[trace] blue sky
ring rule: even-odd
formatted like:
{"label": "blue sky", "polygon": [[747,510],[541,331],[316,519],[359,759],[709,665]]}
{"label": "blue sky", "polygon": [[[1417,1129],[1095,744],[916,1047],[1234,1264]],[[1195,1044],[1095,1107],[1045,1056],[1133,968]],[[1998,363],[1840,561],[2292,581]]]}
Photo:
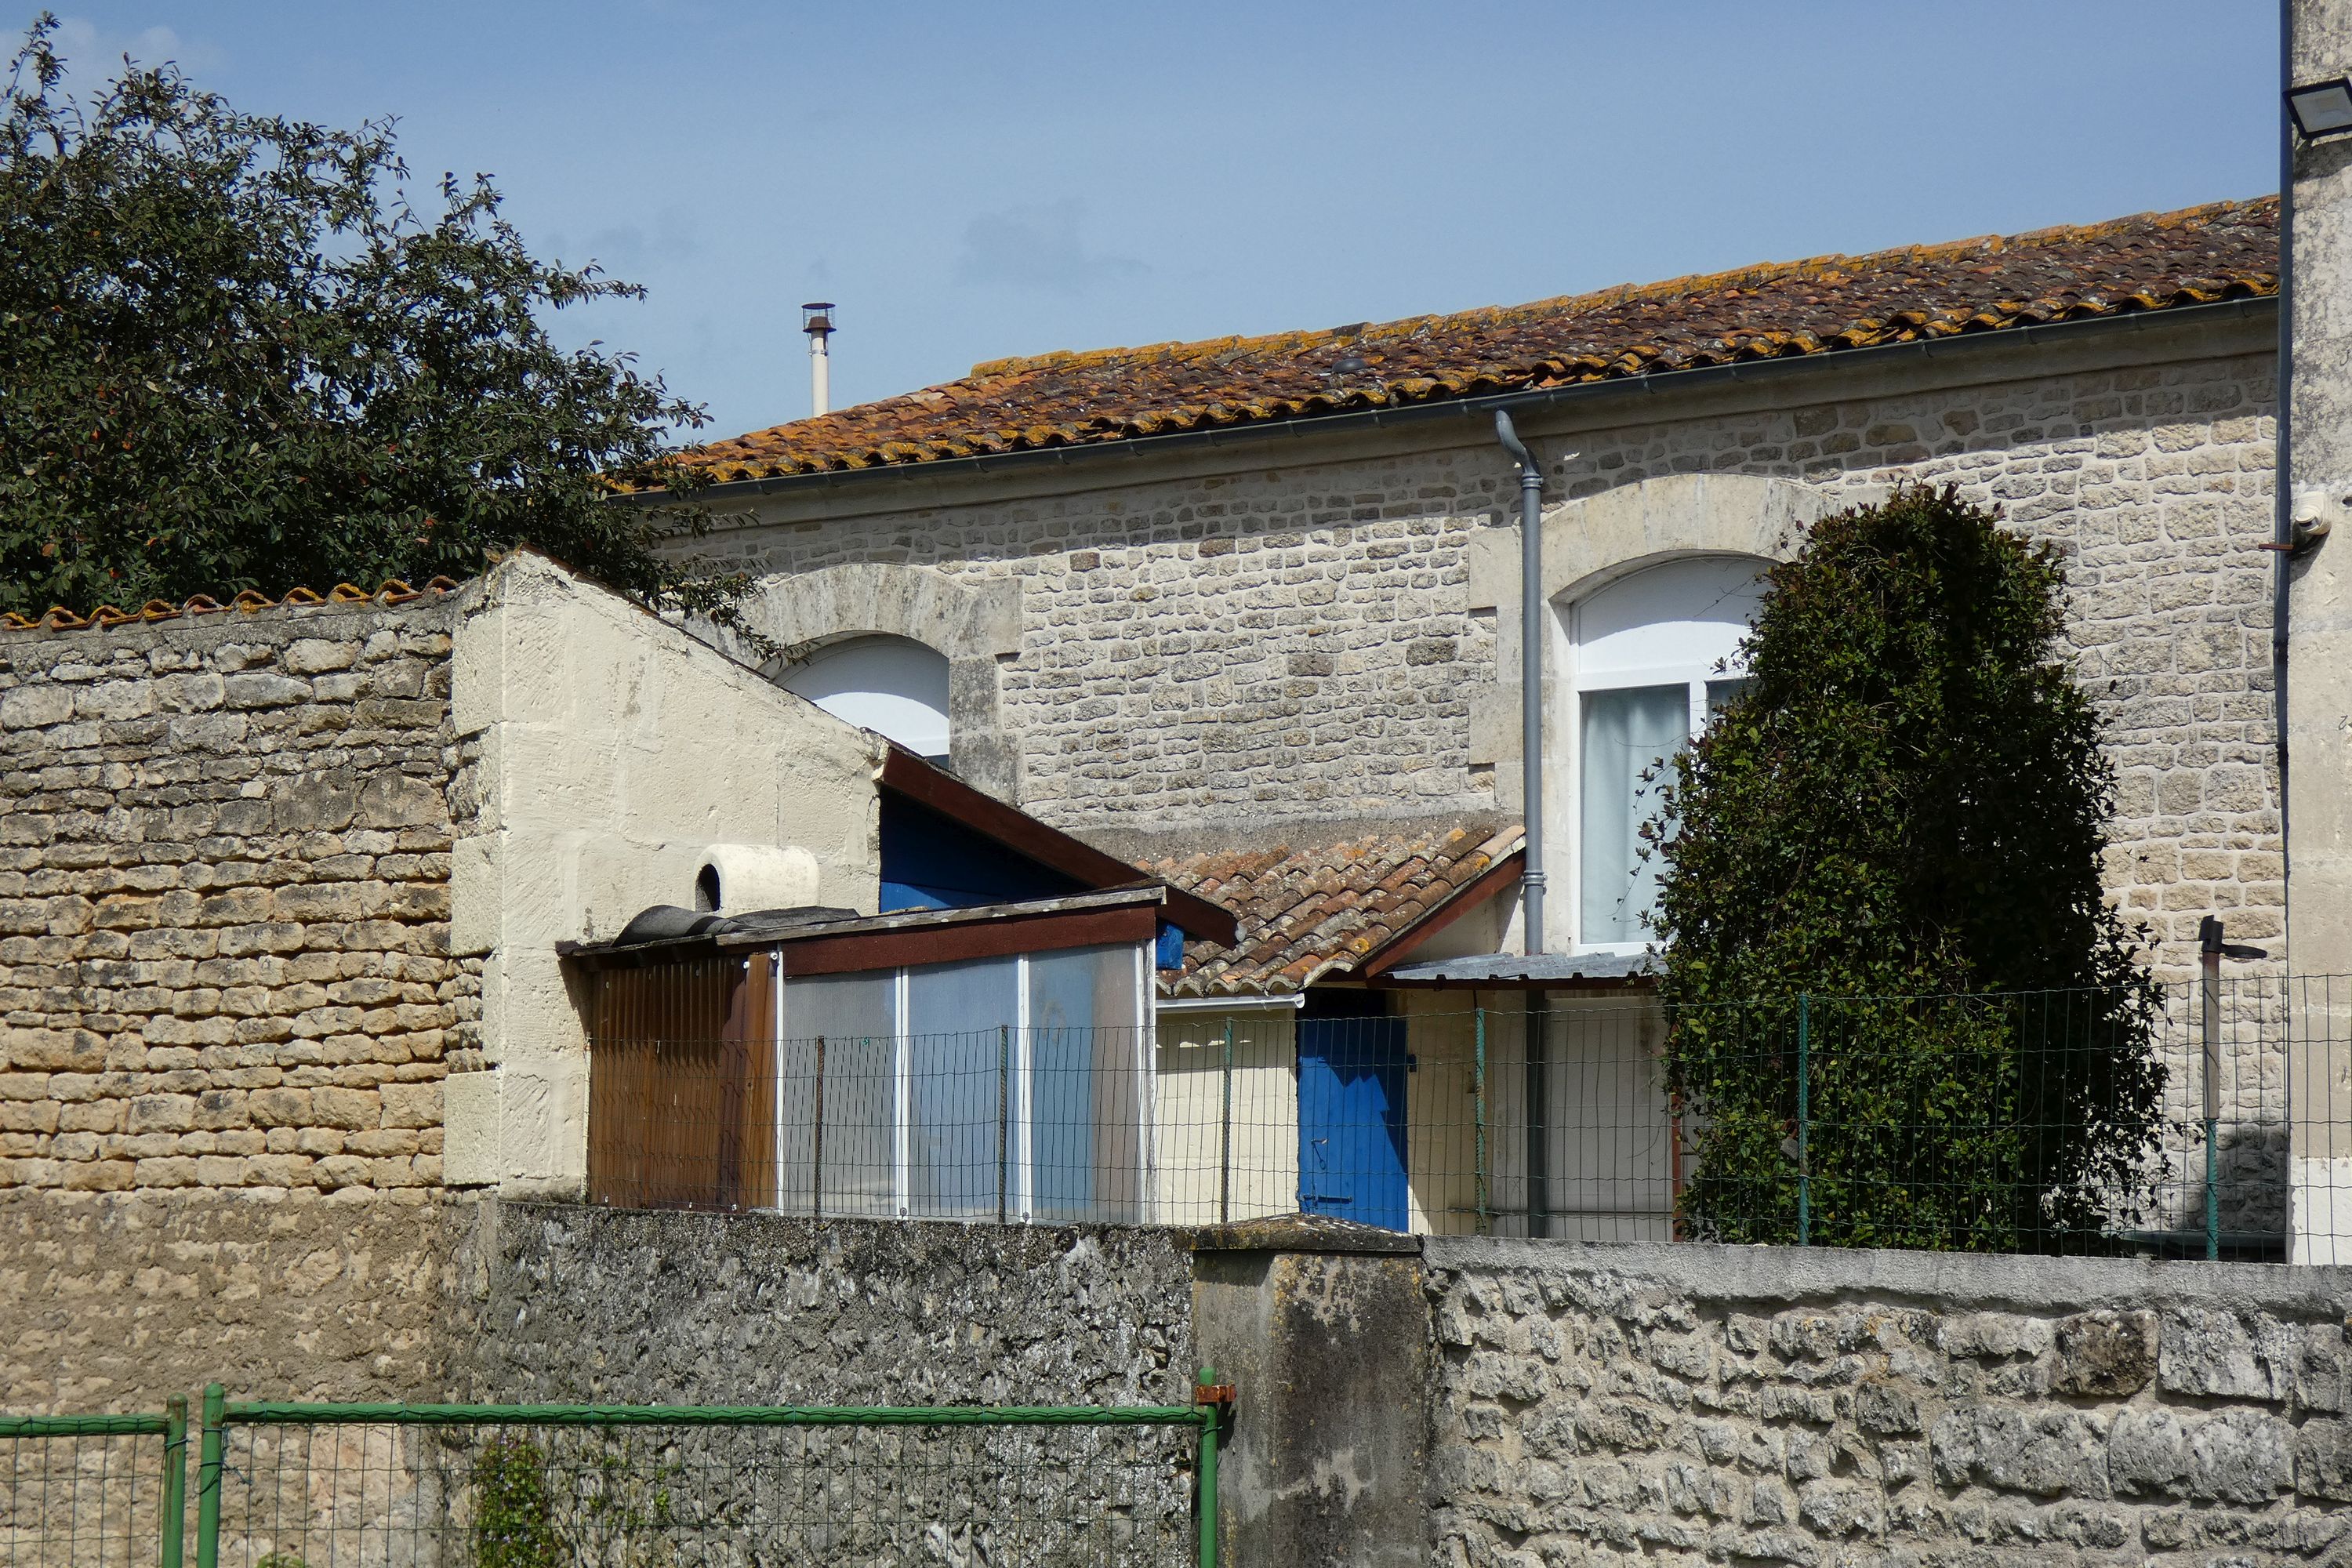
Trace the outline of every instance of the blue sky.
{"label": "blue sky", "polygon": [[565,314],[562,335],[632,350],[730,434],[805,415],[809,396],[799,301],[836,300],[835,405],[950,379],[997,355],[1306,328],[1495,304],[1767,260],[2082,222],[2275,188],[2275,22],[2272,6],[2147,0],[1845,0],[1280,4],[728,5],[701,0],[340,4],[332,0],[67,0],[67,48],[82,59],[171,57],[243,108],[344,124],[394,114],[414,170],[492,173],[537,249],[647,285],[646,301]]}

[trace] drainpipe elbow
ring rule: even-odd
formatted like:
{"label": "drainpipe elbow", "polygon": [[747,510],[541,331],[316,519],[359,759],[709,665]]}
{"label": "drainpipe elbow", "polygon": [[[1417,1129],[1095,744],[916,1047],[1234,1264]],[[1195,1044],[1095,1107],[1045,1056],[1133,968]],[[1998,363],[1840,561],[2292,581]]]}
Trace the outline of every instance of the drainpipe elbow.
{"label": "drainpipe elbow", "polygon": [[1497,409],[1495,413],[1495,426],[1497,439],[1519,468],[1524,484],[1531,478],[1536,485],[1540,485],[1540,470],[1533,457],[1517,433],[1514,422],[1507,410]]}

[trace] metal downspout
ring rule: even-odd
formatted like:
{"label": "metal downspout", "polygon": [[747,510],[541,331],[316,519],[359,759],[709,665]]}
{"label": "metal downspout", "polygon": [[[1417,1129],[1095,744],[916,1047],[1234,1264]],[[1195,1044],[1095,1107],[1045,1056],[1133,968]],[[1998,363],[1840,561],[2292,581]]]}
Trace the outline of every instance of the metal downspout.
{"label": "metal downspout", "polygon": [[1522,710],[1523,788],[1526,845],[1522,890],[1525,928],[1523,948],[1530,955],[1544,952],[1543,903],[1547,879],[1544,866],[1542,712],[1542,593],[1540,522],[1542,476],[1539,465],[1517,436],[1508,411],[1495,411],[1496,437],[1517,464],[1520,476]]}
{"label": "metal downspout", "polygon": [[[1522,875],[1523,952],[1531,956],[1545,952],[1544,923],[1543,736],[1542,666],[1544,600],[1541,568],[1541,468],[1519,437],[1508,412],[1498,409],[1494,416],[1497,438],[1517,465],[1520,479],[1523,807],[1525,830],[1525,868]],[[1528,1235],[1549,1237],[1549,1142],[1546,1124],[1549,1103],[1546,994],[1533,984],[1525,993],[1524,1048],[1527,1130]]]}

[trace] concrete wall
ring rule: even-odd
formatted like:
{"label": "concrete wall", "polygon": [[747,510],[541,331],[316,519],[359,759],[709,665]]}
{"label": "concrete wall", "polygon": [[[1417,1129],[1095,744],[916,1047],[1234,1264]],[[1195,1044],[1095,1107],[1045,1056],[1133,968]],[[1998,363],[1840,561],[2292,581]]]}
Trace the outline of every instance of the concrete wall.
{"label": "concrete wall", "polygon": [[[2295,971],[2309,975],[2352,974],[2352,378],[2345,371],[2352,360],[2352,138],[2297,146],[2294,166],[2293,424],[2290,490],[2296,527],[2326,526],[2330,535],[2292,559],[2289,609],[2288,754],[2293,848],[2290,876],[2290,951]],[[2352,1005],[2338,986],[2315,996],[2293,1088],[2296,1257],[2314,1263],[2352,1260]],[[2337,0],[2299,0],[2292,8],[2292,76],[2296,82],[2324,79],[2352,70],[2352,14]]]}
{"label": "concrete wall", "polygon": [[1495,1240],[1432,1239],[1424,1247],[1440,1366],[1433,1391],[1436,1562],[1503,1565],[1664,1558],[1689,1563],[2280,1563],[2338,1559],[2352,1544],[2352,1348],[2346,1342],[2352,1275],[2340,1270],[1693,1247],[1591,1248]]}
{"label": "concrete wall", "polygon": [[[1066,466],[1010,466],[975,478],[877,472],[785,482],[743,502],[757,520],[703,542],[720,557],[783,584],[856,569],[908,605],[947,583],[981,596],[1017,588],[1017,641],[992,657],[1001,738],[1022,805],[1137,858],[1171,840],[1257,843],[1360,819],[1500,819],[1517,812],[1514,577],[1479,565],[1511,555],[1512,473],[1481,423],[1465,419],[1352,436],[1251,437],[1162,456],[1072,452]],[[2268,613],[2273,311],[2258,306],[2188,324],[2161,319],[1864,365],[1831,360],[1746,385],[1673,395],[1636,391],[1522,421],[1547,461],[1561,595],[1666,551],[1731,548],[1770,553],[1777,523],[1880,493],[1899,478],[1949,482],[2069,554],[2078,667],[2108,722],[2124,785],[2110,885],[2156,939],[2168,969],[2186,969],[2199,918],[2219,910],[2250,941],[2278,935],[2284,895],[2269,732]],[[1623,527],[1602,527],[1603,499],[1642,486],[1674,504],[1617,506]],[[887,629],[963,647],[961,622],[928,631],[901,620]]]}
{"label": "concrete wall", "polygon": [[412,1188],[372,1198],[362,1187],[310,1190],[62,1192],[20,1188],[0,1193],[0,1406],[11,1413],[153,1410],[173,1394],[196,1397],[208,1381],[223,1381],[233,1398],[427,1399],[446,1396],[450,1243],[466,1207]]}
{"label": "concrete wall", "polygon": [[796,846],[811,859],[810,900],[874,912],[878,899],[878,741],[777,687],[618,595],[578,580],[541,558],[519,552],[492,572],[455,636],[452,723],[461,747],[456,799],[453,950],[483,962],[483,1054],[464,1061],[450,1091],[451,1182],[499,1184],[512,1194],[571,1194],[585,1178],[586,1044],[580,1007],[564,987],[554,943],[610,937],[649,904],[693,905],[695,877],[710,845]]}

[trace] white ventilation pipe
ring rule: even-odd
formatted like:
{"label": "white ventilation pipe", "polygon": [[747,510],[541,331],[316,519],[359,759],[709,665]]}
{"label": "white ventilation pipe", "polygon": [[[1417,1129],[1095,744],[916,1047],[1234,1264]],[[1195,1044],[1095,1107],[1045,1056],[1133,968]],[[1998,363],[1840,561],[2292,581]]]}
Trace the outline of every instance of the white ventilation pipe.
{"label": "white ventilation pipe", "polygon": [[833,330],[832,312],[835,307],[831,302],[818,301],[803,304],[803,330],[810,341],[813,410],[814,416],[824,416],[830,411],[828,337]]}
{"label": "white ventilation pipe", "polygon": [[821,868],[811,851],[797,846],[728,845],[712,845],[705,851],[694,887],[694,909],[730,915],[749,910],[800,908],[818,903]]}

